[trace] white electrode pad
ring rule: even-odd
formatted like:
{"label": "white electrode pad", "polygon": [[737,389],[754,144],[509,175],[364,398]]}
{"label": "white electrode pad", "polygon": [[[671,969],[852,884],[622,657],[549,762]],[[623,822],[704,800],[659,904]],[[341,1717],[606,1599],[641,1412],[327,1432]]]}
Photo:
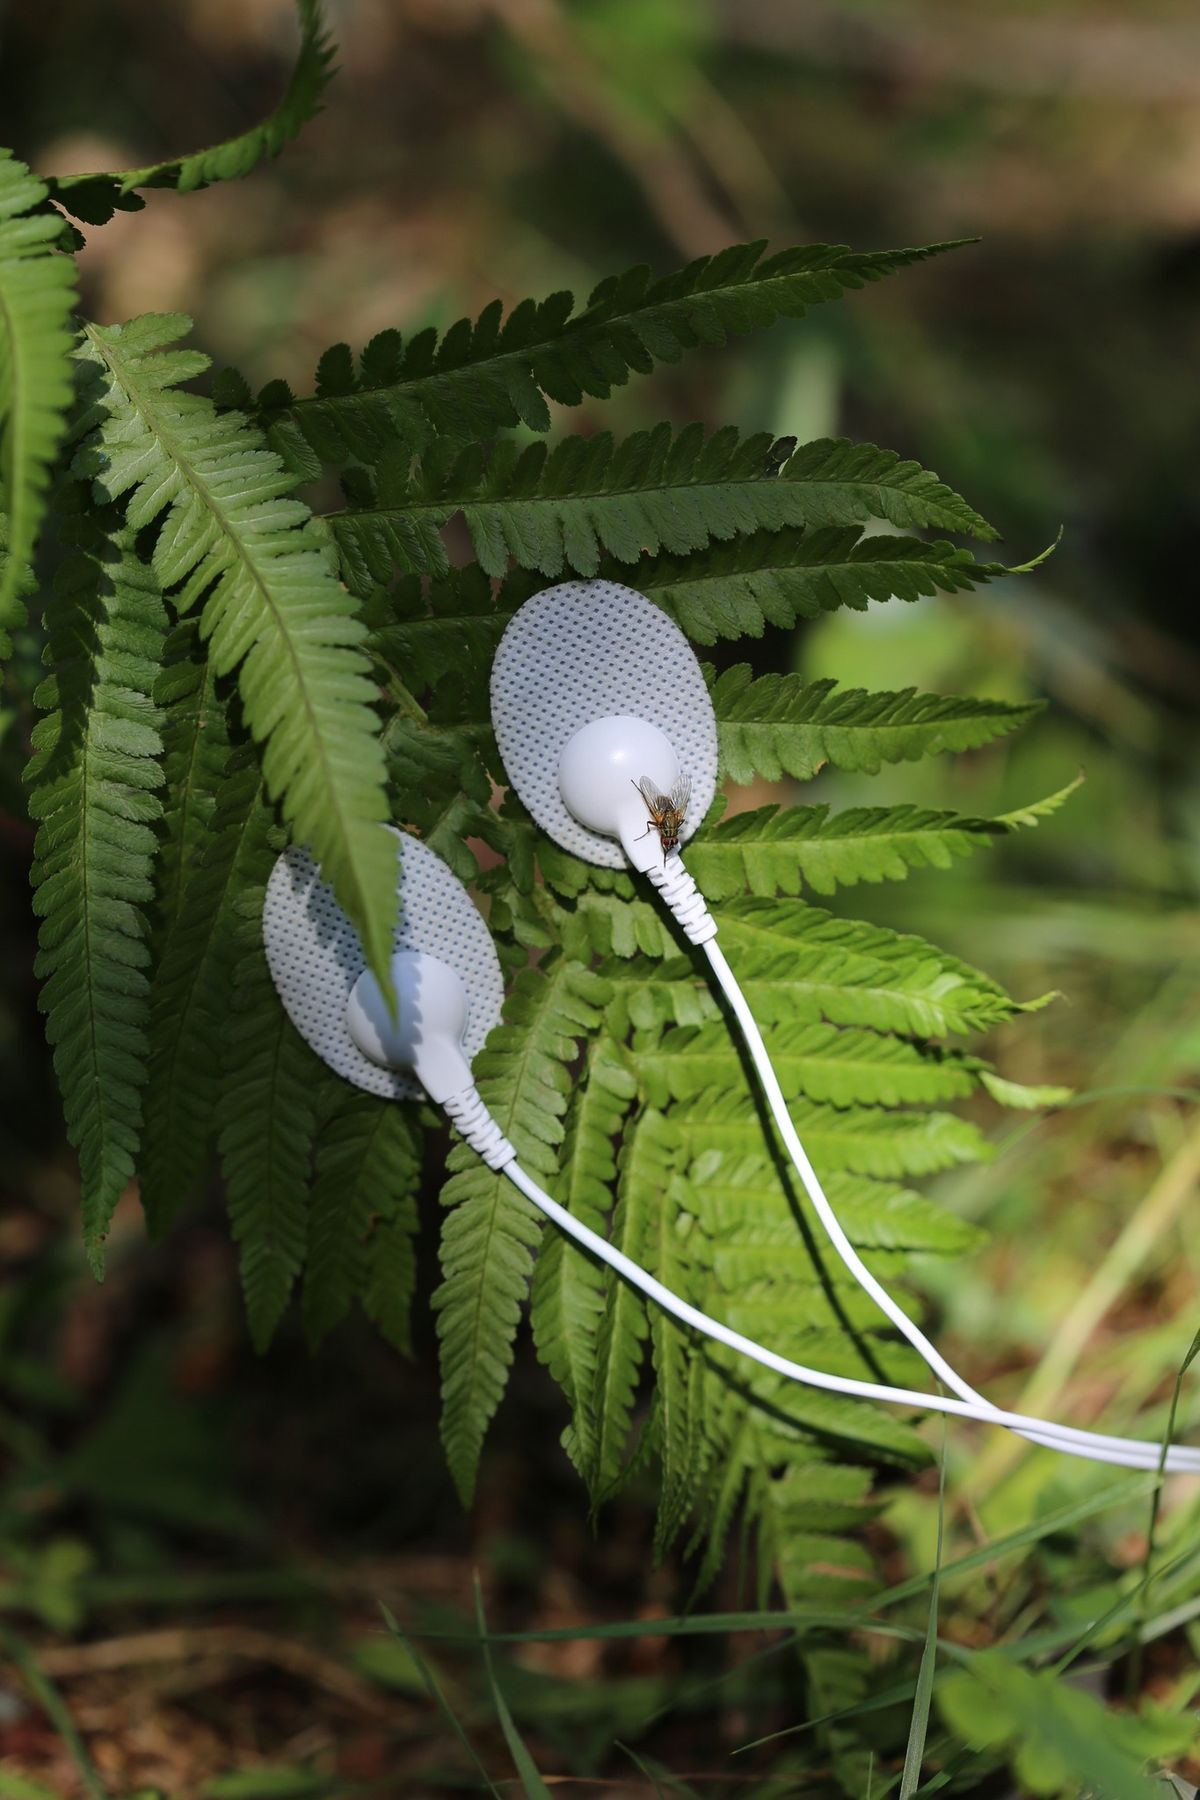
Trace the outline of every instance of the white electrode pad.
{"label": "white electrode pad", "polygon": [[[326,1064],[359,1087],[384,1098],[422,1098],[423,1091],[413,1075],[378,1065],[365,1056],[350,1036],[345,1016],[350,993],[367,964],[356,931],[319,875],[318,865],[307,851],[293,846],[278,858],[267,885],[263,916],[264,945],[271,975],[291,1022]],[[449,965],[461,979],[469,1003],[463,1048],[471,1062],[502,1013],[503,979],[491,932],[463,885],[441,858],[418,839],[389,827],[396,840],[400,909],[393,949],[423,952]]]}
{"label": "white electrode pad", "polygon": [[692,836],[712,802],[717,780],[718,746],[713,708],[698,661],[678,626],[641,594],[612,581],[579,580],[552,586],[527,600],[507,626],[496,653],[491,676],[492,719],[500,755],[513,788],[536,821],[565,849],[600,866],[624,869],[627,860],[617,839],[587,828],[568,811],[559,789],[559,764],[565,744],[587,723],[613,715],[634,715],[658,727],[669,738],[692,789],[681,839]]}

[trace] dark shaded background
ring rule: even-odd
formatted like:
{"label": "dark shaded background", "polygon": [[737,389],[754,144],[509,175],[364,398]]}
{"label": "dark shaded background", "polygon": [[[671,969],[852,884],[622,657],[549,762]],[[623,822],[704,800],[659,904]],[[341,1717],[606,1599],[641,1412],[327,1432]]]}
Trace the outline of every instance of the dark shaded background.
{"label": "dark shaded background", "polygon": [[[1029,0],[578,0],[344,0],[330,7],[342,68],[323,115],[281,161],[245,181],[191,196],[158,195],[94,233],[81,259],[87,311],[106,322],[149,309],[188,311],[215,362],[307,388],[321,350],[395,324],[408,331],[566,285],[582,296],[602,276],[644,259],[660,270],[745,237],[879,246],[978,235],[983,241],[794,324],[634,383],[576,425],[629,429],[668,416],[801,435],[864,435],[929,463],[999,525],[1014,563],[1064,537],[1042,571],[966,597],[881,608],[725,652],[854,682],[1047,697],[1050,710],[1023,741],[949,764],[903,765],[868,785],[872,801],[911,799],[981,812],[1037,797],[1086,767],[1089,782],[1052,825],[950,874],[851,896],[851,910],[927,932],[1029,993],[1060,987],[1070,1000],[1000,1042],[1007,1072],[1105,1093],[1047,1127],[1013,1128],[1000,1165],[946,1181],[953,1202],[992,1227],[993,1250],[929,1284],[965,1372],[1014,1401],[1030,1368],[1065,1415],[1151,1392],[1189,1338],[1198,1247],[1185,1228],[1200,1154],[1180,1093],[1197,1078],[1200,643],[1193,566],[1200,464],[1200,23],[1191,4]],[[676,1566],[648,1573],[648,1508],[635,1494],[590,1537],[582,1496],[557,1448],[558,1404],[526,1351],[490,1451],[476,1516],[462,1519],[439,1466],[430,1319],[408,1366],[351,1328],[314,1362],[293,1327],[261,1364],[248,1357],[218,1198],[211,1196],[166,1247],[147,1250],[133,1201],[121,1210],[105,1288],[84,1277],[74,1229],[75,1189],[34,1009],[19,725],[3,713],[2,914],[11,951],[0,979],[0,1079],[4,1082],[0,1422],[0,1554],[115,1788],[156,1781],[184,1800],[242,1763],[316,1764],[431,1793],[457,1754],[400,1652],[378,1633],[375,1602],[463,1617],[477,1561],[496,1610],[517,1627],[672,1610],[688,1590]],[[138,164],[236,132],[276,101],[295,39],[287,0],[61,0],[0,8],[0,136],[43,173]],[[678,1768],[711,1770],[789,1694],[779,1669],[689,1701],[693,1682],[739,1665],[748,1646],[641,1642],[618,1653],[587,1642],[522,1656],[511,1675],[550,1768],[609,1769],[600,1793],[650,1792],[608,1745],[672,1698],[675,1710],[646,1740]],[[76,1791],[54,1734],[18,1697],[0,1718],[0,1765]],[[929,1496],[898,1495],[877,1546],[899,1567],[928,1565]],[[954,1467],[969,1500],[1011,1470],[996,1445]],[[85,1624],[93,1644],[164,1632],[156,1649],[102,1666],[75,1640]],[[822,777],[815,791],[843,803],[864,797],[860,780]],[[1040,1503],[1027,1469],[1011,1488],[1005,1519]],[[425,1253],[432,1262],[437,1168],[431,1168]],[[1087,1286],[1116,1243],[1109,1287]],[[457,1702],[487,1708],[464,1672]],[[738,1598],[734,1566],[716,1604]]]}

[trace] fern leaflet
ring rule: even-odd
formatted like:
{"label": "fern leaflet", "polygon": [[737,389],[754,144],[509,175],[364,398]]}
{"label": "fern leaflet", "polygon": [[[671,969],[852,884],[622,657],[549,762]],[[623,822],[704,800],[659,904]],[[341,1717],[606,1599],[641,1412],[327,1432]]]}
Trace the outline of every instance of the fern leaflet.
{"label": "fern leaflet", "polygon": [[0,482],[4,491],[0,512],[7,512],[6,554],[0,558],[0,656],[11,651],[10,630],[24,622],[25,610],[20,596],[25,570],[32,557],[45,504],[49,473],[64,435],[72,395],[70,358],[73,338],[69,320],[76,296],[72,259],[57,253],[62,221],[45,203],[47,190],[9,150],[0,150]]}
{"label": "fern leaflet", "polygon": [[258,914],[242,926],[245,949],[236,969],[236,1023],[226,1033],[218,1143],[233,1234],[239,1248],[241,1278],[251,1339],[260,1353],[268,1347],[306,1257],[310,1163],[316,1128],[315,1092],[321,1077],[321,1065],[288,1020],[275,991],[261,946]]}
{"label": "fern leaflet", "polygon": [[84,1245],[95,1274],[103,1273],[103,1244],[115,1202],[132,1178],[142,1122],[142,1090],[146,1077],[148,993],[147,903],[151,900],[156,825],[161,815],[160,719],[151,697],[166,632],[166,616],[156,581],[134,552],[127,532],[110,547],[69,560],[60,570],[47,611],[49,676],[36,699],[48,715],[34,728],[30,812],[39,821],[34,861],[35,909],[42,919],[36,972],[45,981],[40,998],[70,1134],[82,1164]]}
{"label": "fern leaflet", "polygon": [[748,665],[732,666],[712,682],[712,699],[718,722],[722,765],[731,780],[747,784],[756,774],[775,782],[785,774],[807,780],[828,762],[843,769],[876,773],[884,763],[916,760],[925,755],[976,748],[1027,723],[1039,709],[1037,705],[917,693],[916,689],[868,693],[860,689],[840,690],[833,680],[806,681],[796,674],[770,674],[753,680]]}
{"label": "fern leaflet", "polygon": [[88,416],[95,429],[79,460],[102,498],[128,497],[128,519],[139,530],[161,520],[152,555],[156,573],[182,613],[206,596],[200,627],[217,676],[237,668],[244,719],[261,746],[265,783],[298,836],[311,847],[341,903],[358,928],[372,968],[386,980],[395,905],[394,861],[387,836],[377,825],[386,815],[383,764],[359,619],[336,579],[305,507],[289,495],[294,482],[240,414],[217,414],[210,402],[177,386],[208,365],[203,355],[170,349],[189,327],[181,316],[146,316],[123,327],[87,327],[83,357],[99,385]]}
{"label": "fern leaflet", "polygon": [[305,1329],[313,1349],[344,1317],[355,1297],[393,1346],[410,1352],[410,1311],[416,1276],[414,1240],[417,1224],[415,1188],[419,1172],[418,1146],[408,1109],[357,1091],[340,1079],[327,1081],[309,1217],[303,1300]]}
{"label": "fern leaflet", "polygon": [[504,318],[500,302],[492,302],[475,322],[462,318],[442,335],[425,329],[405,345],[399,332],[386,329],[364,349],[358,370],[347,345],[336,345],[321,359],[315,397],[295,401],[289,394],[270,397],[290,406],[307,442],[323,461],[372,460],[397,433],[415,445],[440,436],[483,440],[520,424],[543,433],[552,425],[546,398],[567,406],[581,405],[585,397],[607,398],[634,373],[648,374],[657,362],[677,362],[688,349],[725,343],[727,336],[768,326],[780,317],[799,318],[811,307],[958,245],[949,243],[908,250],[856,253],[843,246],[800,246],[763,260],[764,242],[731,247],[655,282],[643,266],[601,282],[578,315],[569,291],[522,302]]}
{"label": "fern leaflet", "polygon": [[[465,1501],[472,1493],[484,1434],[506,1385],[513,1343],[540,1230],[533,1207],[503,1176],[492,1173],[463,1145],[451,1153],[452,1176],[441,1196],[448,1209],[441,1244],[443,1283],[432,1300],[438,1319],[443,1375],[443,1439],[451,1472]],[[503,1024],[491,1037],[475,1066],[479,1090],[502,1131],[513,1142],[523,1163],[541,1180],[554,1177],[571,1083],[565,1066],[576,1054],[579,1034],[600,1024],[597,1007],[608,995],[600,978],[564,958],[548,968],[524,972],[512,989]]]}
{"label": "fern leaflet", "polygon": [[334,44],[324,26],[320,0],[296,0],[302,40],[288,85],[278,107],[264,120],[235,137],[211,147],[151,165],[112,173],[91,173],[50,179],[50,192],[73,216],[98,226],[107,222],[116,210],[136,210],[144,205],[136,190],[165,189],[186,192],[247,175],[264,159],[276,156],[320,109],[320,96],[333,75]]}
{"label": "fern leaflet", "polygon": [[272,816],[262,795],[260,771],[247,745],[231,753],[197,865],[190,874],[162,946],[152,985],[150,1024],[150,1068],[145,1108],[146,1122],[141,1159],[141,1196],[151,1233],[161,1237],[201,1173],[221,1094],[222,1046],[227,1033],[229,1000],[244,933],[245,894],[261,893],[272,862]]}
{"label": "fern leaflet", "polygon": [[506,573],[510,557],[519,566],[555,576],[565,568],[595,576],[604,550],[624,564],[638,563],[644,550],[684,553],[745,533],[799,526],[860,524],[879,514],[904,527],[929,526],[994,537],[988,523],[931,473],[886,451],[827,440],[804,446],[779,468],[790,441],[775,444],[766,433],[739,442],[735,429],[721,429],[706,440],[701,426],[688,426],[675,435],[666,424],[615,443],[608,434],[562,440],[550,453],[540,442],[524,447],[503,439],[485,464],[481,446],[436,445],[416,464],[406,447],[382,460],[376,479],[357,472],[351,505],[328,517],[347,580],[361,594],[390,579],[394,570],[439,574],[449,567],[440,529],[461,511],[481,568],[494,578]]}

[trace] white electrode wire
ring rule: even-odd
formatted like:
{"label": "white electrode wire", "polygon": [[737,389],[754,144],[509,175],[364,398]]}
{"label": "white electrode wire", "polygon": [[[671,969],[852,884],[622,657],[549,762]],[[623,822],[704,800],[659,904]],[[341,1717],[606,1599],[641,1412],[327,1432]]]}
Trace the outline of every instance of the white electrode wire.
{"label": "white electrode wire", "polygon": [[[809,1198],[838,1256],[853,1276],[941,1379],[967,1406],[960,1406],[925,1397],[927,1405],[1008,1426],[1032,1441],[1051,1448],[1133,1466],[1157,1467],[1162,1446],[1002,1412],[962,1379],[867,1268],[845,1234],[800,1141],[756,1021],[720,947],[711,938],[701,946],[739,1024],[770,1110]],[[1169,1448],[1165,1467],[1171,1471],[1200,1470],[1200,1450],[1174,1445]],[[901,1390],[874,1389],[871,1397],[901,1398]],[[745,1339],[738,1346],[752,1355]],[[832,1378],[822,1378],[823,1385],[830,1385]]]}
{"label": "white electrode wire", "polygon": [[[1005,1411],[984,1400],[957,1399],[840,1376],[799,1364],[770,1350],[707,1315],[677,1295],[552,1199],[514,1159],[503,1164],[502,1173],[540,1210],[564,1232],[680,1322],[786,1378],[816,1388],[863,1399],[904,1404],[1002,1426],[1030,1435],[1036,1429],[1040,1440],[1061,1452],[1120,1466],[1156,1470],[1161,1454],[1161,1446],[1137,1441],[1107,1440],[1073,1428],[1052,1426],[1024,1415]],[[1165,1462],[1168,1473],[1200,1470],[1200,1452],[1174,1447]]]}

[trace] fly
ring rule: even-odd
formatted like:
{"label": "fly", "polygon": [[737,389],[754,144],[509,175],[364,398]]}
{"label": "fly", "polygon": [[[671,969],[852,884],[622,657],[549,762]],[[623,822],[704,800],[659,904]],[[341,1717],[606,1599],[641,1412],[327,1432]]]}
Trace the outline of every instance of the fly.
{"label": "fly", "polygon": [[643,798],[649,814],[649,821],[643,837],[656,829],[662,847],[664,866],[668,855],[678,851],[681,832],[690,797],[690,779],[682,776],[672,787],[669,794],[664,794],[648,776],[632,782]]}

